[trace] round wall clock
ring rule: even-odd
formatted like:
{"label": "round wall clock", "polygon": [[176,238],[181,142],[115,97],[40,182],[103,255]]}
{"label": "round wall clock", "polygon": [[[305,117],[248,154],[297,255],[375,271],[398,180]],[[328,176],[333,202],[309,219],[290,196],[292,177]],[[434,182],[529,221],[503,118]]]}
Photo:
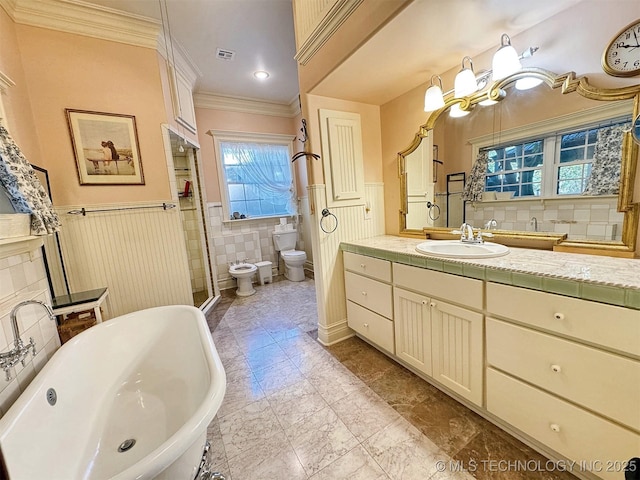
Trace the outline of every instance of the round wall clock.
{"label": "round wall clock", "polygon": [[640,18],[622,29],[608,44],[603,54],[602,61],[602,67],[607,74],[620,77],[630,77],[640,74]]}

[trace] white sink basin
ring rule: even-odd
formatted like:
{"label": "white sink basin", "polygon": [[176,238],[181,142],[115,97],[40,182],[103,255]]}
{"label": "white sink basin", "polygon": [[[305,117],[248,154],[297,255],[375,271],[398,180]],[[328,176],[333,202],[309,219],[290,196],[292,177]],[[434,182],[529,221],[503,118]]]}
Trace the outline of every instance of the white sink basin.
{"label": "white sink basin", "polygon": [[503,245],[489,242],[479,244],[463,243],[459,240],[447,240],[445,241],[430,241],[421,243],[416,246],[416,250],[421,253],[440,257],[455,258],[488,258],[502,256],[509,253],[509,248]]}

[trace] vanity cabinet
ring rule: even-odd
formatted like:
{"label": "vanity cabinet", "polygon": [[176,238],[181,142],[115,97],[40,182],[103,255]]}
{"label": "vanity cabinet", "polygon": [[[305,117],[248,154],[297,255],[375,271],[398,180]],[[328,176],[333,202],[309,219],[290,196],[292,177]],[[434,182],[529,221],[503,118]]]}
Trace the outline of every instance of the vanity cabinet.
{"label": "vanity cabinet", "polygon": [[481,312],[483,304],[483,281],[396,263],[393,263],[393,273],[395,309],[396,351],[398,357],[456,393],[482,407],[483,391],[483,316]]}
{"label": "vanity cabinet", "polygon": [[637,354],[640,323],[639,311],[510,286],[487,283],[486,347],[487,351],[487,410],[531,437],[572,460],[585,463],[588,470],[605,479],[618,479],[621,475],[620,466],[640,452],[640,359]]}
{"label": "vanity cabinet", "polygon": [[391,262],[346,252],[343,257],[345,270],[345,289],[347,301],[347,320],[349,327],[368,340],[393,355],[394,349],[393,305],[391,279]]}

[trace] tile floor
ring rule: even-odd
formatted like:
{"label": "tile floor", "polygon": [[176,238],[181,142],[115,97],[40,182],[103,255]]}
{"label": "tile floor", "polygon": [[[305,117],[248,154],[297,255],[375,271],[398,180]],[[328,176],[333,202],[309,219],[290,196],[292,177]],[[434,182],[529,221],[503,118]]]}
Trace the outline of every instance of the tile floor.
{"label": "tile floor", "polygon": [[[542,456],[439,391],[356,337],[326,349],[316,341],[317,315],[313,279],[297,283],[282,281],[256,288],[257,294],[243,298],[235,297],[233,290],[225,292],[221,301],[207,317],[214,341],[227,372],[227,389],[225,399],[208,432],[213,468],[225,474],[227,480],[341,480],[428,480],[462,479],[521,480],[567,480],[576,478],[566,472],[555,471]],[[521,467],[514,468],[505,463],[521,461]],[[468,471],[459,471],[463,465]]]}

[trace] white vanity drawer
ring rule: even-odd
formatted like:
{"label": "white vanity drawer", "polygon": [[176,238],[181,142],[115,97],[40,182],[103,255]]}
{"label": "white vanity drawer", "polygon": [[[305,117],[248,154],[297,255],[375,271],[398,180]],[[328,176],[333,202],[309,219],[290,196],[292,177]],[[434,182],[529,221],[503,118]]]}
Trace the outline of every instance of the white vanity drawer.
{"label": "white vanity drawer", "polygon": [[384,260],[347,252],[343,253],[344,268],[351,271],[387,282],[391,282],[391,262]]}
{"label": "white vanity drawer", "polygon": [[388,318],[392,318],[393,306],[391,285],[385,284],[369,278],[350,272],[345,272],[345,282],[346,298]]}
{"label": "white vanity drawer", "polygon": [[393,268],[394,284],[402,287],[431,297],[435,297],[481,310],[483,306],[483,281],[421,268],[394,263]]}
{"label": "white vanity drawer", "polygon": [[385,318],[350,301],[347,301],[348,326],[372,342],[390,353],[394,354],[394,331],[393,322]]}
{"label": "white vanity drawer", "polygon": [[607,480],[619,480],[625,477],[622,471],[626,462],[640,453],[640,435],[615,424],[495,370],[488,368],[487,373],[487,407],[488,411],[545,445],[572,460],[593,466],[592,470],[595,475]]}
{"label": "white vanity drawer", "polygon": [[487,360],[488,364],[565,398],[640,431],[640,362],[634,360],[529,329],[490,318],[486,319]]}
{"label": "white vanity drawer", "polygon": [[540,328],[638,356],[640,356],[640,311],[542,292],[487,282],[487,310],[490,314],[511,319]]}

